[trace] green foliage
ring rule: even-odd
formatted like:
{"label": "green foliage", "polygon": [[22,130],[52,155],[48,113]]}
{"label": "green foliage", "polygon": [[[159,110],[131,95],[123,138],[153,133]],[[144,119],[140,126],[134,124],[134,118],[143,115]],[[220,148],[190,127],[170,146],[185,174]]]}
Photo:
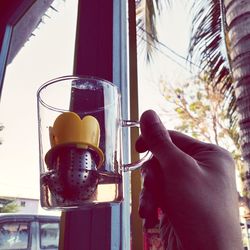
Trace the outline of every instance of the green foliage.
{"label": "green foliage", "polygon": [[221,86],[225,83],[222,81],[216,85],[211,84],[207,75],[202,75],[186,83],[177,85],[179,86],[174,87],[169,83],[163,80],[160,81],[161,91],[167,102],[167,105],[172,107],[175,112],[174,121],[176,130],[186,133],[200,140],[210,143],[216,144],[228,150],[232,155],[235,161],[237,170],[239,174],[239,182],[240,184],[239,191],[242,196],[250,197],[250,193],[242,186],[245,178],[246,167],[241,156],[241,153],[239,139],[239,126],[235,123],[231,123],[230,117],[227,112],[230,102],[226,99],[224,94],[221,90]]}
{"label": "green foliage", "polygon": [[228,36],[228,27],[226,24],[226,10],[224,1],[212,0],[193,0],[191,9],[192,23],[191,36],[189,44],[189,59],[199,65],[200,65],[200,72],[206,72],[206,78],[210,80],[210,84],[217,87],[219,86],[220,90],[224,95],[224,98],[230,103],[227,107],[226,111],[231,123],[236,123],[238,119],[236,112],[236,107],[235,88],[233,88],[233,83],[232,70],[230,65],[231,61],[229,54],[229,50],[230,46]]}
{"label": "green foliage", "polygon": [[209,82],[209,78],[206,74],[200,76],[193,80],[175,87],[171,87],[171,85],[164,81],[161,81],[161,85],[162,92],[166,100],[174,107],[179,123],[175,128],[179,130],[190,134],[202,140],[225,147],[231,152],[239,151],[239,145],[238,141],[239,133],[237,126],[230,123],[230,119],[228,116],[227,109],[229,104],[225,98],[224,93],[221,92],[221,86],[224,82],[215,86]]}
{"label": "green foliage", "polygon": [[0,209],[0,213],[14,213],[19,211],[19,208],[18,203],[17,205],[15,201],[13,201],[5,205],[1,208]]}

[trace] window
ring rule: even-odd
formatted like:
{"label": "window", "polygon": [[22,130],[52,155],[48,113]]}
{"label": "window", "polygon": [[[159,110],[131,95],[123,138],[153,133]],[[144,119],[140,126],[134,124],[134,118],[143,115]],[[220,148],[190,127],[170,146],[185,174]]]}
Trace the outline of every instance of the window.
{"label": "window", "polygon": [[48,222],[50,223],[40,223],[40,248],[43,249],[50,249],[54,248],[57,249],[59,244],[59,223],[54,223]]}
{"label": "window", "polygon": [[26,202],[25,201],[21,201],[20,204],[21,207],[25,207],[26,206]]}
{"label": "window", "polygon": [[10,223],[4,223],[0,224],[0,250],[9,250],[13,249],[17,250],[28,249],[29,243],[29,223],[19,222],[12,222]]}

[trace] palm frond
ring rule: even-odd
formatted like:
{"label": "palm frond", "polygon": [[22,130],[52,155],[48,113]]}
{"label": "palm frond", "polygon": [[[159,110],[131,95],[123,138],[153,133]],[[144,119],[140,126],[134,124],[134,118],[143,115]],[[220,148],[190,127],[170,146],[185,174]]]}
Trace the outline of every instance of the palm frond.
{"label": "palm frond", "polygon": [[154,53],[154,49],[157,45],[156,43],[158,40],[158,34],[156,24],[157,16],[161,14],[163,7],[163,5],[171,5],[171,0],[134,0],[136,1],[136,5],[137,27],[137,32],[139,39],[138,43],[141,43],[143,40],[143,46],[145,46],[146,58],[147,62],[150,62]]}
{"label": "palm frond", "polygon": [[222,81],[221,90],[225,95],[226,101],[230,102],[228,113],[233,123],[236,119],[235,112],[235,97],[234,88],[232,88],[233,82],[225,46],[225,39],[224,35],[225,29],[224,14],[221,2],[217,0],[194,0],[191,10],[193,16],[191,36],[189,47],[189,54],[190,60],[200,64],[203,71],[207,72],[209,74],[210,82],[216,86]]}

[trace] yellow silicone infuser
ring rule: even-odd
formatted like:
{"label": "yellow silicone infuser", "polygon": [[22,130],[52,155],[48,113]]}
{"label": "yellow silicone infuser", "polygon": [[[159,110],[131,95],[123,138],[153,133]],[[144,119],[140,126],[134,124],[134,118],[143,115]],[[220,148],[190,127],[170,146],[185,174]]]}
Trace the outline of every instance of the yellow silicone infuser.
{"label": "yellow silicone infuser", "polygon": [[100,167],[104,160],[104,155],[102,151],[99,147],[100,137],[100,128],[98,120],[94,117],[90,115],[85,116],[81,119],[76,113],[72,112],[66,112],[59,115],[54,122],[53,127],[49,128],[51,148],[56,147],[60,145],[67,144],[75,144],[79,148],[84,148],[88,149],[89,148],[95,151],[99,156],[99,162],[98,167]]}

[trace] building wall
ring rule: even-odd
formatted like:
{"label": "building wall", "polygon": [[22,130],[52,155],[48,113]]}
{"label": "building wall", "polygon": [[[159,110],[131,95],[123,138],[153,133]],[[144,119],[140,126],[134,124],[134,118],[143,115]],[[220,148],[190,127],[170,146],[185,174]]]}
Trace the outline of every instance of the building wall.
{"label": "building wall", "polygon": [[38,213],[39,205],[39,200],[37,199],[18,198],[16,198],[16,202],[19,208],[18,214],[19,213],[36,213],[34,214]]}

